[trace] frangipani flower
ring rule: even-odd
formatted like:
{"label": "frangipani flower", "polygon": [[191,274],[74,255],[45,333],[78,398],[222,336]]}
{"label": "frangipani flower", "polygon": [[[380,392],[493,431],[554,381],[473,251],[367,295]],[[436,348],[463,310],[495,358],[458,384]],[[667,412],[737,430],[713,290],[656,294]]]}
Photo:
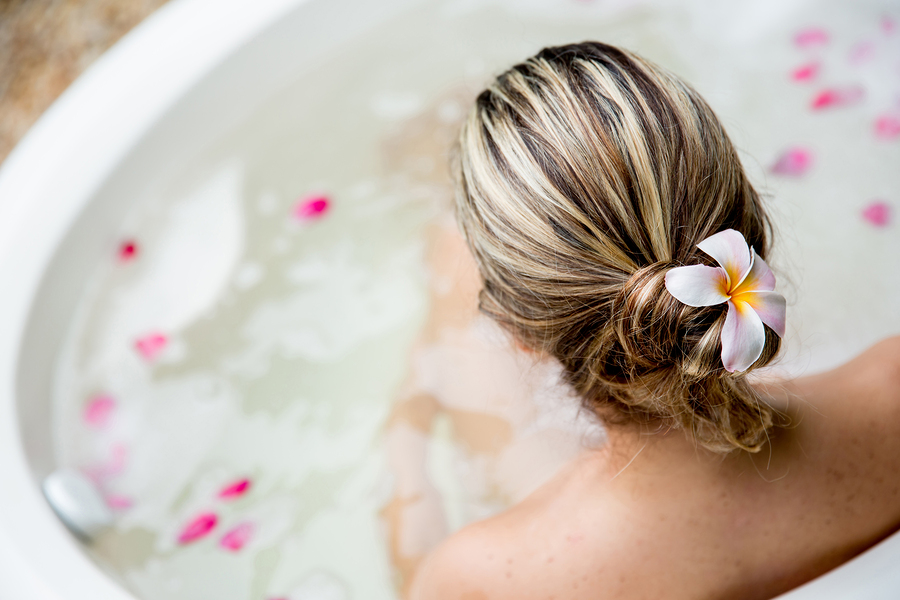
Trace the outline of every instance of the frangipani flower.
{"label": "frangipani flower", "polygon": [[745,371],[760,357],[765,343],[765,323],[780,336],[784,337],[786,305],[784,297],[775,292],[775,276],[767,265],[748,244],[740,232],[729,229],[710,236],[696,246],[717,261],[721,267],[694,265],[674,268],[666,273],[665,284],[669,293],[684,304],[695,307],[711,306],[727,302],[728,310],[721,335],[722,359],[725,369],[730,372]]}

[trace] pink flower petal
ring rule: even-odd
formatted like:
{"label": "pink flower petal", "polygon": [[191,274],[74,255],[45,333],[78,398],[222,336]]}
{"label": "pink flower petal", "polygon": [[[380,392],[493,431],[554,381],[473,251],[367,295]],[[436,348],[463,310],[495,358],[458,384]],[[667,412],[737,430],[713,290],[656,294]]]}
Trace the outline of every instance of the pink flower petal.
{"label": "pink flower petal", "polygon": [[120,495],[110,495],[106,497],[107,506],[115,510],[125,510],[132,507],[134,503],[131,497]]}
{"label": "pink flower petal", "polygon": [[882,115],[875,121],[875,135],[880,138],[885,139],[892,139],[900,136],[900,117],[892,115]]}
{"label": "pink flower petal", "polygon": [[828,43],[829,39],[829,35],[824,29],[818,28],[808,28],[798,32],[795,36],[794,41],[797,46],[802,48],[806,48],[824,45]]}
{"label": "pink flower petal", "polygon": [[849,60],[853,63],[860,63],[870,59],[874,55],[875,49],[874,43],[870,41],[865,41],[857,44],[852,48],[849,54]]}
{"label": "pink flower petal", "polygon": [[229,530],[221,539],[219,543],[220,547],[235,552],[241,550],[250,540],[254,532],[255,528],[253,524],[248,522],[244,522]]}
{"label": "pink flower petal", "polygon": [[120,474],[125,470],[128,460],[129,451],[126,445],[122,443],[115,443],[111,449],[111,459],[108,465],[108,471],[110,475],[116,475]]}
{"label": "pink flower petal", "polygon": [[184,527],[178,537],[178,544],[187,544],[193,542],[206,536],[215,528],[218,522],[217,514],[211,513],[203,513],[197,516]]}
{"label": "pink flower petal", "polygon": [[850,86],[839,88],[831,88],[823,90],[815,96],[811,103],[812,110],[821,110],[827,108],[845,107],[859,103],[863,98],[865,94],[863,88],[858,86]]}
{"label": "pink flower petal", "polygon": [[728,277],[728,289],[736,288],[750,271],[752,264],[752,258],[748,244],[741,233],[731,228],[717,233],[701,241],[696,246],[701,250],[716,260],[725,271]]}
{"label": "pink flower petal", "polygon": [[135,341],[135,346],[137,350],[146,360],[151,361],[155,359],[162,351],[166,347],[168,340],[164,334],[158,333],[151,333]]}
{"label": "pink flower petal", "polygon": [[297,203],[294,209],[294,216],[301,221],[306,221],[315,220],[323,217],[330,207],[330,201],[326,196],[317,195],[304,198]]}
{"label": "pink flower petal", "polygon": [[892,35],[896,29],[896,23],[892,17],[886,15],[881,18],[881,28],[883,33],[887,35]]}
{"label": "pink flower petal", "polygon": [[105,484],[107,480],[120,474],[125,470],[128,460],[128,449],[126,445],[122,443],[115,443],[110,449],[110,457],[106,461],[84,469],[85,475],[101,487]]}
{"label": "pink flower petal", "polygon": [[732,296],[748,292],[761,291],[771,291],[775,289],[776,281],[774,274],[766,263],[756,254],[754,249],[751,248],[752,264],[750,271],[741,283],[737,287],[732,290]]}
{"label": "pink flower petal", "polygon": [[891,216],[891,209],[890,205],[883,201],[874,201],[864,208],[862,212],[862,218],[874,226],[879,227],[885,227],[889,224]]}
{"label": "pink flower petal", "polygon": [[112,397],[103,395],[93,398],[86,406],[84,410],[83,417],[86,423],[96,428],[103,428],[107,426],[112,415],[116,407],[116,402]]}
{"label": "pink flower petal", "polygon": [[808,63],[794,69],[791,73],[791,79],[796,82],[803,82],[810,81],[816,77],[820,69],[820,65],[817,61],[816,62]]}
{"label": "pink flower petal", "polygon": [[136,258],[138,251],[138,244],[133,240],[125,240],[120,244],[118,254],[120,261],[125,262],[131,261],[132,259]]}
{"label": "pink flower petal", "polygon": [[721,335],[722,353],[722,359],[725,369],[730,372],[741,372],[747,370],[761,355],[765,342],[765,330],[760,317],[748,303],[733,299],[728,301],[728,311]]}
{"label": "pink flower petal", "polygon": [[229,500],[243,496],[247,492],[251,485],[250,479],[245,478],[234,482],[226,486],[218,493],[218,497],[222,499]]}
{"label": "pink flower petal", "polygon": [[695,307],[710,306],[720,304],[728,300],[727,290],[728,286],[727,276],[724,269],[702,265],[692,265],[669,269],[665,276],[665,285],[670,294],[686,305]]}
{"label": "pink flower petal", "polygon": [[800,176],[806,173],[810,168],[812,164],[812,152],[806,148],[800,147],[792,147],[785,151],[771,168],[772,172],[779,175],[792,176]]}

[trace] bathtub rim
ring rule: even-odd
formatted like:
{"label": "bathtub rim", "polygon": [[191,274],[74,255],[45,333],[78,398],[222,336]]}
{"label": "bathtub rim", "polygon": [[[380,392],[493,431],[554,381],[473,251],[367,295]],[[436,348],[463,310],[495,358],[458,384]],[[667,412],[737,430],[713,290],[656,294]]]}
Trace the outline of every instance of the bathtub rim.
{"label": "bathtub rim", "polygon": [[23,447],[16,400],[19,354],[31,307],[43,274],[64,234],[122,158],[191,87],[237,50],[307,0],[170,0],[127,34],[90,66],[48,109],[21,140],[0,167],[0,276],[8,288],[0,300],[0,411],[8,418],[0,419],[0,477],[5,491],[0,497],[0,598],[135,600],[133,596],[92,562],[56,517],[44,499],[29,468]]}

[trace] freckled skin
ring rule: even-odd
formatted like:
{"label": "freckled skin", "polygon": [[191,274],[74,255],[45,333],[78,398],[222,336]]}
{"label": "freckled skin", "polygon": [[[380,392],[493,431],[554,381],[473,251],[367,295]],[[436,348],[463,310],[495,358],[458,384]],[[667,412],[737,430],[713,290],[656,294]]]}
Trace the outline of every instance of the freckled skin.
{"label": "freckled skin", "polygon": [[[426,561],[412,585],[410,600],[458,600],[478,591],[491,600],[542,600],[557,597],[573,600],[645,598],[726,598],[736,600],[760,600],[781,594],[852,558],[900,527],[900,482],[895,475],[900,467],[900,336],[881,342],[856,359],[832,371],[792,381],[759,384],[791,416],[792,426],[772,432],[770,443],[757,455],[736,452],[725,457],[696,449],[680,431],[650,434],[627,428],[611,428],[607,447],[585,452],[543,487],[507,512],[463,529],[439,547]],[[500,570],[485,558],[489,553],[503,558],[509,568]]]}

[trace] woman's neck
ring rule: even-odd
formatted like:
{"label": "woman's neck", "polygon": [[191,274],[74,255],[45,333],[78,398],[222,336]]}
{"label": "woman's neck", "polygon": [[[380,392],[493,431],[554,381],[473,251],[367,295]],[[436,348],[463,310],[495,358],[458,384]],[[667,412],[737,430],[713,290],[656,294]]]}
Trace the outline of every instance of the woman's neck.
{"label": "woman's neck", "polygon": [[[668,480],[684,482],[688,480],[696,482],[700,480],[711,483],[743,476],[747,472],[757,474],[765,480],[770,480],[781,476],[784,463],[783,457],[796,430],[792,428],[774,427],[768,432],[768,438],[759,451],[754,453],[739,449],[726,453],[715,452],[704,448],[682,430],[674,428],[650,428],[633,425],[616,425],[607,428],[607,442],[597,455],[601,465],[598,476],[607,480],[651,480],[659,484]],[[796,422],[794,408],[787,411],[789,420]],[[780,407],[787,405],[777,400]]]}

